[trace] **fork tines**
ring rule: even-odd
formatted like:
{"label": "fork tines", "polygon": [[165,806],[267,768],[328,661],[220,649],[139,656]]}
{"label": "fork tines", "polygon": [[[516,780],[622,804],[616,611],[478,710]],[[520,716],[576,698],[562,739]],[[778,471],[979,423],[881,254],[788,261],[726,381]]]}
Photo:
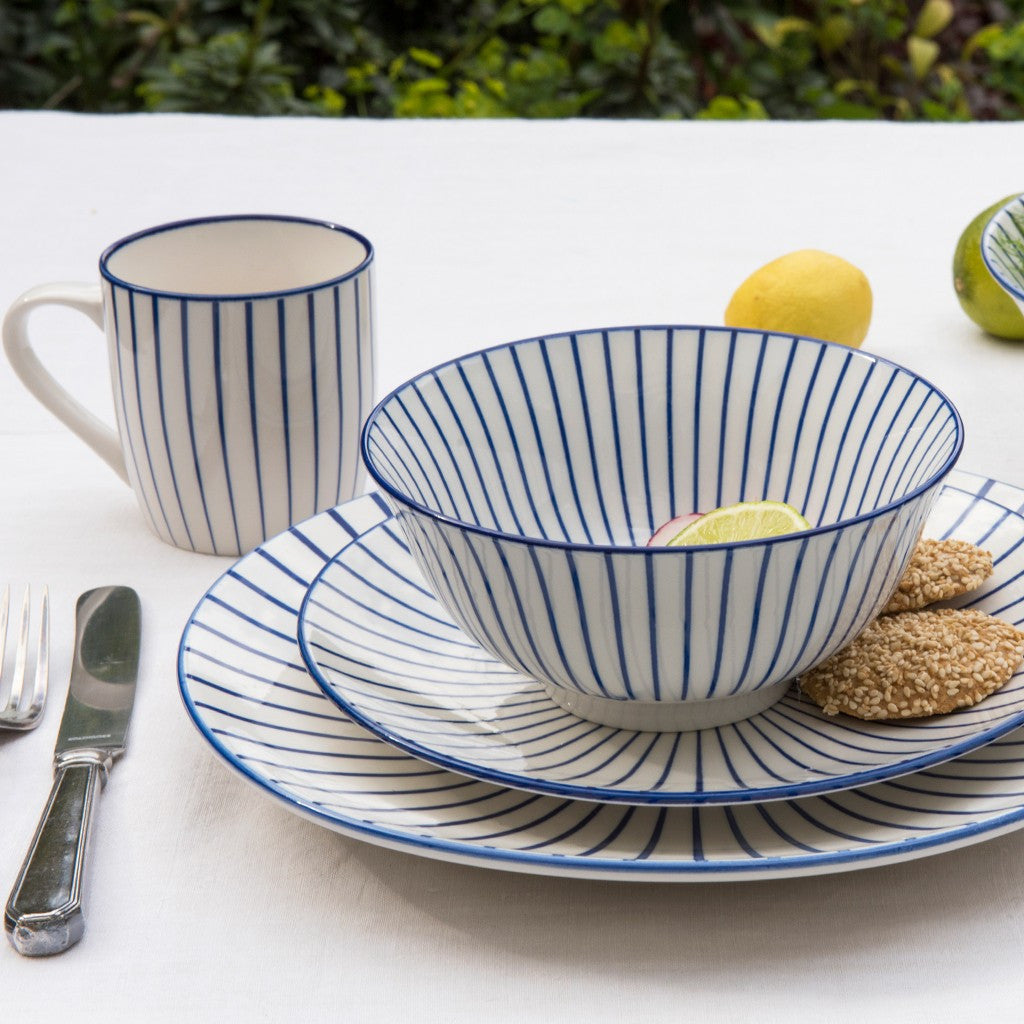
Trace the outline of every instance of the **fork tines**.
{"label": "fork tines", "polygon": [[26,587],[17,633],[18,639],[14,655],[12,671],[8,674],[4,670],[12,587],[7,585],[0,596],[0,729],[28,730],[39,723],[45,703],[48,679],[49,620],[48,588],[44,586],[40,606],[34,677],[30,690],[25,686],[29,663],[31,589]]}

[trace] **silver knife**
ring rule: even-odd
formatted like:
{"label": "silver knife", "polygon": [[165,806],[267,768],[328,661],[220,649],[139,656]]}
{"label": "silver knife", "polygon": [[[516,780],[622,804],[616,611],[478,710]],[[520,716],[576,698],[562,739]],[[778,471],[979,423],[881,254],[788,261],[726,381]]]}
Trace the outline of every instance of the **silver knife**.
{"label": "silver knife", "polygon": [[140,601],[135,591],[126,587],[104,587],[85,592],[77,601],[75,649],[67,698],[55,750],[55,776],[49,799],[4,912],[6,928],[15,950],[30,957],[59,953],[76,943],[83,934],[82,891],[85,862],[93,810],[114,758],[122,754],[135,694],[140,644]]}

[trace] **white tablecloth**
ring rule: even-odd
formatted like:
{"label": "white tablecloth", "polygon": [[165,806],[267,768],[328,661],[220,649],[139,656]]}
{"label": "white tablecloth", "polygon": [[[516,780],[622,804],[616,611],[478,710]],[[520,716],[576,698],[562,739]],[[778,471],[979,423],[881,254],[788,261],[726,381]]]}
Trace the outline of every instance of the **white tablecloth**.
{"label": "white tablecloth", "polygon": [[[53,602],[52,703],[35,733],[0,738],[0,893],[13,881],[51,781],[50,761],[68,674],[74,603],[79,591],[111,582],[134,585],[144,602],[144,652],[128,755],[116,765],[100,805],[88,879],[85,939],[60,958],[28,961],[0,942],[0,1007],[8,1020],[512,1021],[888,1021],[1020,1020],[1024,986],[1024,831],[955,852],[887,867],[784,881],[659,886],[555,879],[458,866],[368,846],[300,819],[229,772],[204,743],[183,710],[174,675],[178,638],[193,605],[230,561],[172,550],[149,533],[127,487],[27,394],[0,359],[0,580],[50,584]],[[426,366],[487,344],[556,330],[633,323],[719,323],[731,291],[749,271],[783,252],[811,246],[837,252],[865,270],[875,291],[875,315],[865,348],[917,369],[949,394],[964,416],[967,438],[960,467],[1024,485],[1024,347],[987,338],[962,315],[951,288],[951,257],[959,232],[980,208],[1024,188],[1024,125],[380,122],[0,113],[0,309],[33,283],[94,278],[100,249],[133,229],[187,216],[233,212],[285,212],[333,219],[368,234],[378,257],[379,395]],[[33,320],[41,353],[100,414],[111,416],[101,335],[81,317],[46,312]]]}

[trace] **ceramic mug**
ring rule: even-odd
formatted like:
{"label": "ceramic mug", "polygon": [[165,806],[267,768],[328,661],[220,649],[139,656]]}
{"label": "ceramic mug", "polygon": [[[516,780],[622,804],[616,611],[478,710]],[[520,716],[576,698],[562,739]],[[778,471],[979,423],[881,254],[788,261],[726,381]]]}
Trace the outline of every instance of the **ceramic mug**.
{"label": "ceramic mug", "polygon": [[[223,555],[240,555],[291,525],[353,496],[363,485],[358,433],[373,404],[373,246],[357,232],[331,223],[288,216],[236,215],[182,221],[150,228],[113,243],[99,258],[101,285],[50,284],[33,288],[14,302],[3,324],[3,344],[12,366],[27,388],[130,484],[151,527],[163,540],[185,549]],[[29,344],[28,319],[34,308],[49,304],[67,305],[84,313],[106,331],[117,428],[116,432],[83,407],[43,366]]]}

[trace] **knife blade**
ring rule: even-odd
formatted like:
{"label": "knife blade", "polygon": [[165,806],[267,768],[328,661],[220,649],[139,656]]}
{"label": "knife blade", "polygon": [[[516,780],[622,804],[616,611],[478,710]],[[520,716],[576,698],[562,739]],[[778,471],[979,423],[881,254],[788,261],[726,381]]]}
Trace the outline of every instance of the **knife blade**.
{"label": "knife blade", "polygon": [[76,606],[75,648],[66,702],[55,749],[53,788],[5,909],[5,927],[16,951],[30,957],[59,953],[79,941],[84,931],[82,896],[85,864],[95,806],[114,759],[123,753],[134,699],[139,661],[141,609],[138,594],[130,588],[110,585],[81,594]]}

